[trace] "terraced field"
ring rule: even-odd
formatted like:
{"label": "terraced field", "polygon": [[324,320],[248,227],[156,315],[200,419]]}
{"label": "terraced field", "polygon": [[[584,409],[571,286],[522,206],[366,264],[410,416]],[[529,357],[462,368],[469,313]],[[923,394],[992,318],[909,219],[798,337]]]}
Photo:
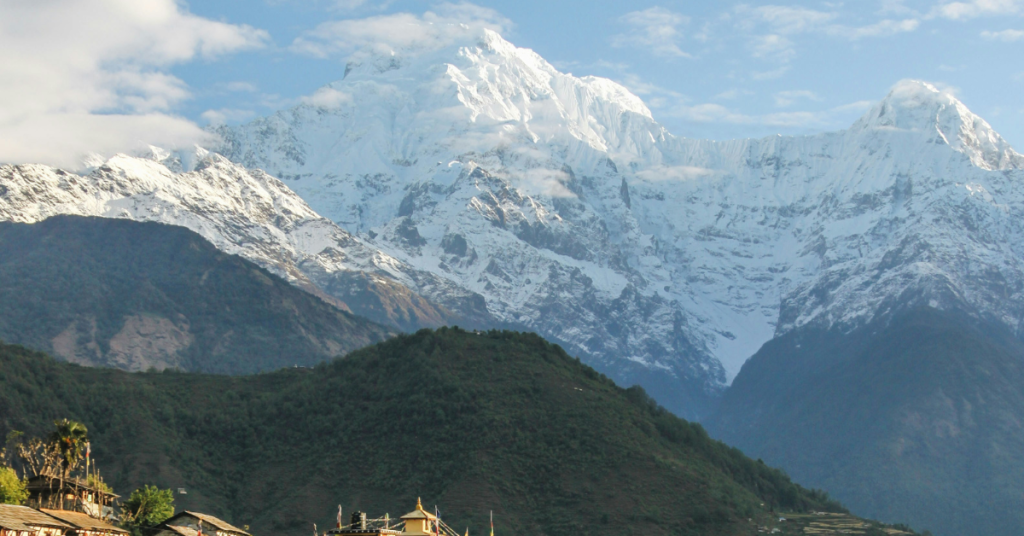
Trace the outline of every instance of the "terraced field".
{"label": "terraced field", "polygon": [[856,517],[848,514],[816,512],[808,514],[782,513],[766,522],[757,523],[757,534],[774,534],[782,536],[809,535],[840,535],[893,536],[910,535],[915,534],[911,529],[902,525],[889,525]]}

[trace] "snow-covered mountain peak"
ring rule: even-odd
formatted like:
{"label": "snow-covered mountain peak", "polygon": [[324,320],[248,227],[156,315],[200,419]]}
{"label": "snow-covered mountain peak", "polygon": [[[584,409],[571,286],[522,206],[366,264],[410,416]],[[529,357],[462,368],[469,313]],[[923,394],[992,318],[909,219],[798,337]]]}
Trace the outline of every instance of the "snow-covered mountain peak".
{"label": "snow-covered mountain peak", "polygon": [[[643,378],[650,389],[677,397],[681,380],[690,387],[676,407],[697,415],[695,392],[715,393],[759,347],[774,336],[806,324],[851,326],[904,305],[962,303],[1018,326],[1024,313],[1013,304],[1024,285],[1024,270],[1016,244],[1024,244],[1016,191],[1024,161],[993,129],[950,94],[924,82],[902,81],[851,129],[809,136],[715,142],[672,137],[657,123],[641,100],[613,81],[561,73],[533,51],[517,48],[493,32],[463,33],[433,50],[391,50],[364,59],[306,104],[239,127],[221,129],[226,157],[280,177],[318,212],[398,260],[482,297],[487,313],[504,324],[537,331],[564,344],[627,383]],[[430,286],[413,282],[413,290],[434,297]]]}
{"label": "snow-covered mountain peak", "polygon": [[942,90],[930,83],[916,80],[904,80],[895,85],[886,97],[865,114],[853,127],[853,131],[890,131],[918,133],[927,137],[931,143],[944,144],[967,156],[973,164],[984,169],[1024,169],[1024,158],[1019,154],[984,120],[972,112],[949,91]]}
{"label": "snow-covered mountain peak", "polygon": [[[359,137],[366,135],[366,128],[352,129],[354,123],[375,123],[386,119],[390,137],[398,127],[419,145],[431,145],[444,154],[485,153],[502,144],[555,144],[562,149],[582,143],[596,151],[638,155],[649,150],[655,140],[666,135],[641,99],[611,80],[595,77],[578,78],[558,71],[534,51],[516,47],[491,29],[457,32],[445,46],[432,48],[412,47],[364,51],[348,64],[344,77],[318,91],[299,106],[278,115],[282,122],[332,122],[337,135],[345,135],[344,131],[361,130]],[[390,160],[408,161],[404,155]],[[376,115],[367,118],[368,110]]]}

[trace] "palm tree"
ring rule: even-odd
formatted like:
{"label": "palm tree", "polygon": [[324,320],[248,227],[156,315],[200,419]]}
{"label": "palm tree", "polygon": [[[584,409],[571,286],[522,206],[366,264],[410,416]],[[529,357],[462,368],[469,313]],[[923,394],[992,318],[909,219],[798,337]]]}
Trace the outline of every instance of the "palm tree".
{"label": "palm tree", "polygon": [[[64,482],[81,461],[87,440],[87,428],[81,423],[65,419],[54,422],[55,430],[49,435],[49,441],[54,444],[61,457],[60,461],[62,469],[60,477],[61,498],[63,496]],[[63,506],[63,499],[61,499],[61,506]]]}

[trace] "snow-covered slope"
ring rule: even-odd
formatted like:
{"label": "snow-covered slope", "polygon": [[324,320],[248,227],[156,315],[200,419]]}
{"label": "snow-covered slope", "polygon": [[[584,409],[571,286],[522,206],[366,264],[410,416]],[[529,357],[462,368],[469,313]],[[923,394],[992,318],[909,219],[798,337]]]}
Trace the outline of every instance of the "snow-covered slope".
{"label": "snow-covered slope", "polygon": [[29,223],[59,214],[75,214],[160,222],[183,226],[199,233],[223,251],[238,254],[282,276],[293,283],[340,306],[380,322],[407,329],[458,321],[459,315],[410,291],[403,280],[436,291],[456,310],[461,300],[472,302],[479,298],[460,291],[445,281],[421,272],[367,245],[310,209],[306,203],[279,181],[262,172],[248,170],[202,148],[193,153],[172,154],[156,149],[146,158],[117,155],[84,175],[38,165],[0,166],[0,220]]}
{"label": "snow-covered slope", "polygon": [[912,301],[968,308],[1017,328],[1022,316],[1020,293],[1024,286],[1021,173],[1024,161],[985,123],[950,95],[922,82],[903,82],[848,131],[805,137],[717,142],[681,139],[666,133],[639,99],[611,81],[561,74],[533,52],[517,48],[487,30],[475,40],[439,50],[403,50],[368,56],[303,104],[240,127],[220,129],[226,143],[219,150],[233,160],[278,176],[320,213],[399,260],[485,298],[488,312],[501,322],[533,329],[570,347],[622,381],[642,381],[677,412],[696,417],[749,356],[774,335],[809,322],[856,324]]}

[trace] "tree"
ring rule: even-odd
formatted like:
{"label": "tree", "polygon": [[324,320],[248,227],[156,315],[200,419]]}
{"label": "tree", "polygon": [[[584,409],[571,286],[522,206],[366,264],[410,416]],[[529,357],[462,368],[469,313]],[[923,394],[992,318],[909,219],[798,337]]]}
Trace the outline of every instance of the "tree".
{"label": "tree", "polygon": [[14,469],[5,466],[0,468],[0,503],[19,505],[23,504],[29,495],[24,481],[18,478],[17,474]]}
{"label": "tree", "polygon": [[87,428],[81,423],[65,419],[54,422],[55,429],[49,436],[50,443],[54,444],[61,457],[61,478],[66,479],[82,460],[87,440]]}
{"label": "tree", "polygon": [[147,485],[142,488],[134,490],[129,497],[123,504],[121,518],[124,525],[129,528],[136,529],[154,526],[164,521],[172,516],[174,512],[174,499],[172,489],[161,490],[157,487]]}

